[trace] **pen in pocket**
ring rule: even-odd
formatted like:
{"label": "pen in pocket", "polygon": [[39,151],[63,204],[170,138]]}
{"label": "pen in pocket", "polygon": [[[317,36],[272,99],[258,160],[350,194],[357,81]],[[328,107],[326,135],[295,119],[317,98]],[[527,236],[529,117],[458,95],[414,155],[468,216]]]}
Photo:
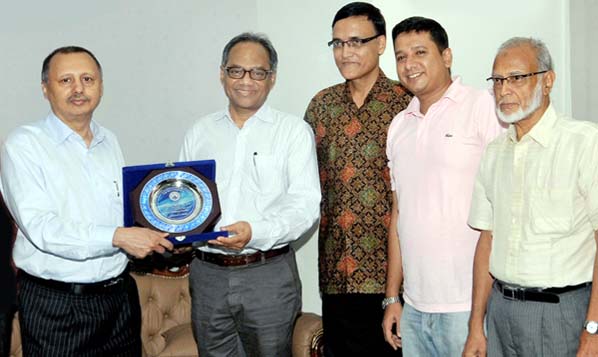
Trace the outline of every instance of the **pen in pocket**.
{"label": "pen in pocket", "polygon": [[113,182],[115,186],[116,192],[117,197],[120,197],[120,192],[118,184],[119,183],[116,180],[114,181]]}

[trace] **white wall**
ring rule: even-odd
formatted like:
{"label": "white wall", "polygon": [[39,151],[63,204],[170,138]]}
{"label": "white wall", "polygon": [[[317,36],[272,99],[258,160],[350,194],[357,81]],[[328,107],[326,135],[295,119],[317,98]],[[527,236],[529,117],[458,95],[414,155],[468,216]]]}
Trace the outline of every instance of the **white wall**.
{"label": "white wall", "polygon": [[598,13],[598,1],[594,0],[576,0],[570,2],[570,26],[571,30],[570,34],[571,44],[570,52],[571,58],[571,77],[572,87],[571,94],[573,107],[572,112],[574,118],[598,122],[598,116],[596,112],[596,104],[594,101],[598,96],[598,67],[596,64],[596,58],[598,58],[598,44],[595,37],[598,32],[598,23],[595,18]]}
{"label": "white wall", "polygon": [[[280,55],[278,79],[269,103],[283,110],[302,116],[308,102],[318,90],[341,80],[326,44],[330,39],[332,19],[336,11],[348,1],[328,0],[286,1],[282,0],[224,1],[190,0],[144,0],[83,2],[68,0],[46,2],[3,2],[0,13],[0,79],[0,141],[16,126],[40,118],[49,111],[40,89],[40,72],[42,59],[55,47],[72,44],[86,46],[95,53],[104,67],[105,95],[94,118],[118,133],[128,164],[159,162],[176,159],[184,132],[198,116],[223,108],[226,102],[218,80],[218,69],[222,47],[233,36],[245,30],[264,32],[270,36]],[[568,0],[541,0],[488,2],[469,0],[444,1],[440,0],[383,0],[373,2],[386,16],[389,34],[396,23],[408,16],[419,15],[436,18],[447,30],[454,55],[453,73],[461,75],[466,83],[487,88],[484,80],[490,73],[495,50],[501,42],[514,35],[539,37],[545,40],[554,57],[558,79],[553,94],[554,103],[561,111],[570,112]],[[317,285],[317,241],[313,238],[302,242],[298,258],[304,289],[304,310],[320,312],[320,303]],[[381,65],[388,76],[396,78],[390,40]]]}

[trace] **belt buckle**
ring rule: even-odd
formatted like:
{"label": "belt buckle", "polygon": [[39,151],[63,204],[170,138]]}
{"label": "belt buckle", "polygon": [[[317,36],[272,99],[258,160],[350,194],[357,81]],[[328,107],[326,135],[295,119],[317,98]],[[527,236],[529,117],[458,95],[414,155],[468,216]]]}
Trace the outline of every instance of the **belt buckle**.
{"label": "belt buckle", "polygon": [[505,286],[502,290],[503,297],[507,300],[516,301],[525,301],[524,294],[524,290],[521,288],[510,288]]}
{"label": "belt buckle", "polygon": [[124,280],[123,277],[119,277],[115,279],[113,279],[104,284],[103,287],[106,288],[116,285],[120,283]]}

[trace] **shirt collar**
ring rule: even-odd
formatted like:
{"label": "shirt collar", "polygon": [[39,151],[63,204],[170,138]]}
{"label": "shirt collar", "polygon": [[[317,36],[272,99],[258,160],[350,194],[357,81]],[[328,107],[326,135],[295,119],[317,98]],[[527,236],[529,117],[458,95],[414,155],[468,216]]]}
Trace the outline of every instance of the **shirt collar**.
{"label": "shirt collar", "polygon": [[[554,128],[556,124],[558,118],[552,104],[549,104],[546,110],[540,119],[524,137],[527,136],[537,142],[544,147],[548,146],[554,134]],[[508,135],[512,142],[517,142],[517,138],[515,126],[511,124],[508,130]]]}
{"label": "shirt collar", "polygon": [[[364,104],[368,102],[373,93],[379,92],[378,88],[384,88],[385,83],[388,83],[388,79],[382,69],[378,67],[378,76],[374,84],[370,90],[364,101]],[[349,85],[350,81],[346,80],[344,84],[344,91],[347,103],[354,103],[353,99]]]}
{"label": "shirt collar", "polygon": [[[464,98],[466,94],[465,86],[461,82],[461,76],[455,76],[452,80],[452,82],[448,88],[442,96],[438,101],[439,102],[446,98],[446,99],[456,103],[461,102]],[[418,98],[414,96],[405,110],[406,114],[420,117],[424,117],[420,110],[420,103]]]}
{"label": "shirt collar", "polygon": [[[46,118],[45,123],[48,129],[49,136],[54,140],[54,142],[58,145],[66,141],[71,135],[75,135],[81,139],[72,129],[61,120],[51,111]],[[92,120],[90,123],[90,127],[93,134],[93,138],[90,147],[91,147],[103,141],[105,137],[105,133],[102,129],[102,127]]]}
{"label": "shirt collar", "polygon": [[[261,108],[248,119],[249,120],[254,117],[265,122],[273,122],[273,117],[271,114],[271,108],[267,104],[263,104]],[[214,120],[218,121],[227,118],[232,122],[233,121],[228,107],[220,112],[220,115],[215,115]]]}

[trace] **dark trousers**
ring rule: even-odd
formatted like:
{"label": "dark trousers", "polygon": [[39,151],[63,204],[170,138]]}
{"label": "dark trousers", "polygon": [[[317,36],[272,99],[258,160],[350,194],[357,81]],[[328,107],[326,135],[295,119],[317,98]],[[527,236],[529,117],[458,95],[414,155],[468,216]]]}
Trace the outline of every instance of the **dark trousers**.
{"label": "dark trousers", "polygon": [[401,356],[401,351],[394,351],[384,339],[382,328],[383,312],[381,305],[384,295],[380,294],[322,294],[322,308],[324,336],[324,349],[326,357],[377,356]]}
{"label": "dark trousers", "polygon": [[0,312],[0,356],[9,356],[10,350],[10,346],[12,330],[12,326],[14,314],[14,309],[8,309],[8,311],[4,311]]}
{"label": "dark trousers", "polygon": [[47,287],[38,283],[25,275],[20,274],[18,297],[23,353],[25,357],[32,356],[39,357],[44,356],[53,357],[57,356],[98,357],[111,356],[134,357],[141,356],[141,342],[140,338],[141,314],[137,289],[135,282],[128,274],[124,274],[125,284],[117,290],[109,293],[75,294]]}

